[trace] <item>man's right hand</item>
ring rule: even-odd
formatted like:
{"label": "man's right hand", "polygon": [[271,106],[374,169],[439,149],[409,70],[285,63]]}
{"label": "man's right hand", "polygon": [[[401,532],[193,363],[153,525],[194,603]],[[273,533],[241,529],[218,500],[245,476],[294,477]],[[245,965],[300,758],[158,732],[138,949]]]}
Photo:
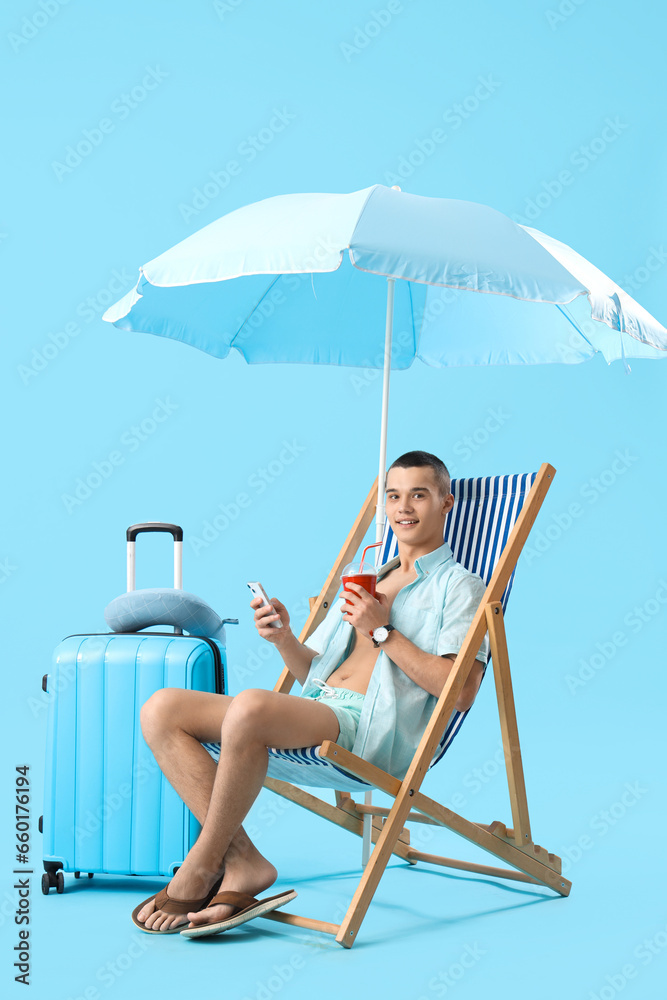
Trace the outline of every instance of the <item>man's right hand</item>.
{"label": "man's right hand", "polygon": [[[292,635],[289,625],[290,617],[284,605],[275,598],[271,598],[271,606],[262,605],[262,599],[258,597],[250,601],[250,606],[255,609],[254,622],[260,636],[268,641],[278,645]],[[270,623],[281,620],[283,628],[272,627]]]}

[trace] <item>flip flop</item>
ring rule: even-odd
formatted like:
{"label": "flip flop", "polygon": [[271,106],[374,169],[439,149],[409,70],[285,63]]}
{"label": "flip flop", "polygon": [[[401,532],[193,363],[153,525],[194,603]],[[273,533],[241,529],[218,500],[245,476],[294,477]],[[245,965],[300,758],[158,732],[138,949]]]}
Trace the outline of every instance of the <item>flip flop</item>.
{"label": "flip flop", "polygon": [[171,883],[157,893],[149,897],[137,906],[132,913],[132,921],[139,929],[146,933],[157,934],[166,934],[179,932],[184,924],[179,924],[163,930],[146,927],[144,922],[138,921],[138,914],[147,903],[154,900],[156,904],[155,908],[172,915],[184,915],[191,911],[197,911],[206,907],[215,894],[220,883],[219,880],[205,897],[191,900],[183,900],[175,899],[169,896],[167,890]]}
{"label": "flip flop", "polygon": [[194,937],[213,935],[240,925],[246,922],[280,907],[297,897],[297,893],[290,889],[273,896],[257,899],[247,894],[233,891],[224,891],[214,896],[207,904],[207,908],[222,904],[232,905],[237,912],[225,919],[214,923],[181,929],[181,936]]}

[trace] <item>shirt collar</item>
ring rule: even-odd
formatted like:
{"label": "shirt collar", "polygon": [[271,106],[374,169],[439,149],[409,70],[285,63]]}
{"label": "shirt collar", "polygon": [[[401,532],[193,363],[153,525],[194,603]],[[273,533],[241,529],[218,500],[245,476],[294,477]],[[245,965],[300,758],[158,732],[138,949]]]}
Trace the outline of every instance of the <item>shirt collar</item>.
{"label": "shirt collar", "polygon": [[[415,565],[418,575],[427,574],[439,567],[453,560],[453,554],[451,548],[447,542],[443,542],[441,546],[422,556],[418,557],[415,561]],[[400,556],[396,557],[383,565],[378,573],[378,581],[387,573],[400,565]]]}

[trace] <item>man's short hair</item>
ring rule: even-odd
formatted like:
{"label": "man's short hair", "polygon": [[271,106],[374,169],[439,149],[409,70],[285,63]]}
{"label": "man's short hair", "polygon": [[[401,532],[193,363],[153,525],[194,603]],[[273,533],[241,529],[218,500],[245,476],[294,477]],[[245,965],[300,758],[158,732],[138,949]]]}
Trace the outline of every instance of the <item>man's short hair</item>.
{"label": "man's short hair", "polygon": [[392,468],[430,467],[433,471],[434,478],[442,497],[449,495],[451,488],[450,475],[446,466],[439,458],[432,454],[424,451],[411,451],[404,454],[394,461],[387,471],[387,475]]}

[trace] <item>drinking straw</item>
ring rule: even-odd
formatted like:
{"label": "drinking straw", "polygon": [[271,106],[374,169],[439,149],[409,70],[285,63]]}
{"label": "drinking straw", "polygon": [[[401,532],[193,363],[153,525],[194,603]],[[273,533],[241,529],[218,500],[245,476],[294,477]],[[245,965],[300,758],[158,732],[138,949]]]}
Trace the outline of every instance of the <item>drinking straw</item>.
{"label": "drinking straw", "polygon": [[366,554],[369,548],[378,546],[382,544],[382,542],[378,542],[367,545],[364,549],[362,555],[359,571],[361,575],[363,572],[363,566]]}

